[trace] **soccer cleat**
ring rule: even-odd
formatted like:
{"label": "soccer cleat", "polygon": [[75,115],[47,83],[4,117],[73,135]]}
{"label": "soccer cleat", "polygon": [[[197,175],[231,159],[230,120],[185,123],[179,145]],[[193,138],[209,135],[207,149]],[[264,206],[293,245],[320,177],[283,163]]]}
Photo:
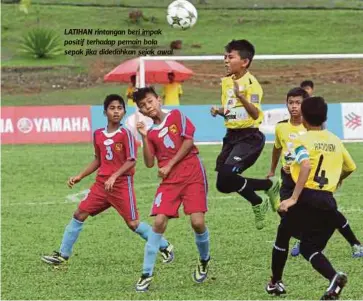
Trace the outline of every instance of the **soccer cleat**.
{"label": "soccer cleat", "polygon": [[255,225],[258,230],[259,230],[263,229],[265,225],[264,221],[265,219],[266,213],[268,210],[268,200],[267,196],[261,196],[262,200],[262,203],[254,206],[252,206],[253,211],[255,215]]}
{"label": "soccer cleat", "polygon": [[363,245],[353,245],[352,250],[352,257],[355,258],[363,257]]}
{"label": "soccer cleat", "polygon": [[276,212],[279,206],[280,202],[280,197],[279,193],[281,185],[280,179],[276,177],[271,177],[270,179],[272,182],[272,186],[266,192],[266,193],[269,198],[270,203],[273,211]]}
{"label": "soccer cleat", "polygon": [[210,258],[207,260],[199,260],[199,261],[195,270],[193,273],[193,279],[196,283],[200,283],[204,282],[207,278],[209,267]]}
{"label": "soccer cleat", "polygon": [[41,257],[41,260],[46,263],[54,266],[58,266],[67,264],[68,260],[68,258],[64,257],[62,257],[60,253],[56,251],[54,251],[52,255],[45,255]]}
{"label": "soccer cleat", "polygon": [[273,284],[272,280],[266,285],[265,289],[267,293],[273,295],[278,296],[286,293],[285,287],[282,281],[281,280],[274,283]]}
{"label": "soccer cleat", "polygon": [[291,253],[291,256],[295,257],[300,255],[300,241],[296,241],[292,249],[291,250],[290,255]]}
{"label": "soccer cleat", "polygon": [[161,255],[163,258],[163,263],[171,263],[174,259],[174,253],[173,251],[174,247],[173,245],[169,243],[167,247],[167,248],[159,250]]}
{"label": "soccer cleat", "polygon": [[153,277],[148,274],[142,274],[138,281],[136,285],[136,291],[139,292],[144,292],[148,290],[153,278]]}
{"label": "soccer cleat", "polygon": [[343,274],[345,273],[338,272],[334,277],[330,284],[328,288],[322,297],[321,300],[338,300],[340,294],[347,282],[347,275]]}

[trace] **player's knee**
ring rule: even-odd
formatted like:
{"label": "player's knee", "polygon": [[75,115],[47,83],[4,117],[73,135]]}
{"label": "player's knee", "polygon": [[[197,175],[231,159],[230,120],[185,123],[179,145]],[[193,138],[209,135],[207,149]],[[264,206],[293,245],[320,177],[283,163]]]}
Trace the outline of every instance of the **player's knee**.
{"label": "player's knee", "polygon": [[300,244],[300,252],[303,257],[308,261],[309,261],[311,256],[317,251],[310,243],[302,242]]}
{"label": "player's knee", "polygon": [[153,227],[154,232],[160,233],[164,233],[166,229],[168,219],[167,216],[163,215],[157,215],[155,218],[154,224]]}
{"label": "player's knee", "polygon": [[206,229],[205,223],[204,216],[202,213],[201,215],[195,216],[193,217],[192,215],[191,219],[191,223],[193,230],[197,233],[204,233]]}
{"label": "player's knee", "polygon": [[129,221],[131,220],[125,220],[126,223],[130,230],[131,229],[133,231],[135,231],[137,228],[139,224],[139,220],[135,220]]}
{"label": "player's knee", "polygon": [[232,175],[234,175],[230,172],[222,171],[220,171],[217,176],[217,180],[216,185],[217,190],[222,193],[229,193],[234,192],[234,191],[230,184],[232,179]]}
{"label": "player's knee", "polygon": [[81,222],[83,222],[88,218],[89,214],[88,212],[80,210],[81,209],[77,209],[73,216],[75,219]]}
{"label": "player's knee", "polygon": [[277,235],[275,243],[275,245],[281,248],[287,249],[288,247],[291,236],[291,235],[287,229],[286,229],[280,224]]}

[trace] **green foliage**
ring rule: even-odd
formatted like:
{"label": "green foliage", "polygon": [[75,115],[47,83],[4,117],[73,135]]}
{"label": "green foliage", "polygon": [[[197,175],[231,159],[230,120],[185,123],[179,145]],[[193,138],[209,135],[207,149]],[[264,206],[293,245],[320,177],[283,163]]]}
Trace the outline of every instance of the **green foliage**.
{"label": "green foliage", "polygon": [[25,34],[21,43],[21,50],[26,53],[40,59],[47,58],[61,54],[63,49],[61,47],[61,41],[57,33],[53,30],[39,27],[36,27]]}

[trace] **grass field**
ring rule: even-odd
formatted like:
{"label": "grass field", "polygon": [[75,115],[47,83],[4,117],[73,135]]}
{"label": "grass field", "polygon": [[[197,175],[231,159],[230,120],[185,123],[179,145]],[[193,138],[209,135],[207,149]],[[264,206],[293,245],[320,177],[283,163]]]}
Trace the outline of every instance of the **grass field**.
{"label": "grass field", "polygon": [[[306,0],[302,1],[298,0],[254,0],[253,2],[245,0],[226,0],[222,1],[214,0],[206,0],[207,4],[203,5],[199,3],[201,1],[193,0],[189,0],[199,8],[257,8],[261,7],[266,8],[274,8],[279,7],[287,8],[291,7],[296,8],[313,7],[336,8],[362,8],[363,4],[358,0]],[[49,3],[62,4],[69,3],[67,4],[90,5],[95,4],[99,5],[132,6],[138,6],[143,7],[146,5],[150,7],[164,7],[171,3],[171,0],[159,0],[154,2],[150,2],[143,0],[104,0],[100,1],[94,0],[64,0],[60,1],[56,0],[34,0],[33,3]]]}
{"label": "grass field", "polygon": [[[165,9],[143,9],[144,15],[148,17],[153,16],[157,18],[157,23],[143,22],[139,25],[131,24],[128,20],[129,8],[84,7],[37,5],[32,6],[28,15],[20,12],[17,5],[2,5],[2,66],[25,66],[44,65],[44,61],[35,60],[24,55],[19,52],[19,42],[26,31],[39,25],[55,30],[64,39],[86,38],[83,36],[64,36],[64,29],[68,28],[135,29],[152,29],[159,28],[163,30],[163,34],[156,37],[160,48],[168,48],[171,41],[177,39],[183,40],[183,48],[180,54],[218,54],[223,52],[223,47],[226,43],[237,35],[250,40],[255,44],[258,54],[303,53],[349,53],[360,52],[362,48],[361,33],[363,29],[363,22],[356,22],[363,17],[363,11],[329,10],[263,10],[259,11],[227,10],[206,10],[200,9],[198,23],[193,29],[185,31],[178,31],[170,27],[165,20]],[[82,64],[82,58],[66,57],[62,55],[55,59],[46,61],[48,65],[69,65]],[[136,36],[120,36],[113,39],[134,39]],[[199,44],[199,49],[192,45]],[[80,46],[73,46],[75,50]]]}
{"label": "grass field", "polygon": [[[200,150],[206,166],[210,185],[208,223],[211,235],[212,262],[209,279],[204,285],[197,285],[192,282],[191,273],[196,263],[197,255],[190,226],[186,217],[171,221],[166,234],[176,248],[176,261],[167,267],[158,260],[154,282],[149,294],[135,294],[134,285],[140,275],[143,255],[144,242],[128,230],[116,213],[112,210],[87,221],[67,270],[53,270],[40,261],[40,255],[58,248],[64,228],[78,204],[65,201],[67,195],[88,189],[93,180],[92,176],[82,182],[73,190],[69,190],[65,184],[68,177],[75,174],[92,159],[92,145],[76,145],[34,145],[2,146],[2,258],[2,299],[39,299],[43,300],[62,299],[114,300],[119,299],[182,299],[187,300],[205,299],[222,300],[245,299],[270,299],[263,289],[270,276],[270,259],[272,244],[275,237],[278,218],[275,213],[269,212],[267,227],[260,232],[254,228],[252,211],[249,205],[237,195],[221,195],[215,189],[214,160],[221,146],[201,146]],[[347,180],[337,195],[339,204],[359,238],[363,240],[362,215],[363,210],[361,188],[363,163],[362,144],[347,145],[358,166],[358,171]],[[328,283],[309,267],[309,263],[300,258],[289,258],[284,280],[288,291],[287,299],[319,299]],[[349,283],[341,298],[363,300],[362,274],[363,259],[352,259],[349,246],[339,234],[335,234],[328,245],[326,253],[337,269],[349,273]],[[148,216],[155,190],[158,182],[155,169],[146,169],[139,159],[135,181],[138,205],[142,219],[152,221]],[[256,165],[249,171],[247,175],[262,177],[268,172],[271,145],[268,145]]]}

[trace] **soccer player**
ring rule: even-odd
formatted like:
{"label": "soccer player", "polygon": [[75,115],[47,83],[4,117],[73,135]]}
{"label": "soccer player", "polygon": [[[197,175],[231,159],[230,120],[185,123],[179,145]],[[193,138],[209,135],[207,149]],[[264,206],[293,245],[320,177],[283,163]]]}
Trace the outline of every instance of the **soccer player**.
{"label": "soccer player", "polygon": [[[94,216],[102,212],[110,207],[114,207],[122,217],[129,228],[146,241],[152,230],[147,223],[139,222],[138,212],[136,202],[133,177],[135,170],[137,151],[134,137],[129,130],[123,127],[120,123],[126,112],[125,105],[123,98],[119,95],[111,94],[106,97],[104,101],[104,113],[107,117],[108,123],[106,128],[99,129],[94,132],[94,143],[95,158],[84,170],[77,175],[69,178],[68,185],[71,189],[77,183],[87,176],[98,170],[96,181],[91,188],[90,192],[84,200],[80,203],[71,220],[65,229],[62,242],[59,251],[55,251],[52,255],[42,256],[42,260],[50,265],[59,266],[67,263],[72,252],[73,246],[77,240],[82,229],[85,221],[90,215]],[[159,249],[165,263],[171,262],[174,257],[173,246],[161,236],[160,241]]]}
{"label": "soccer player", "polygon": [[168,106],[179,106],[180,102],[180,99],[183,94],[183,92],[181,84],[177,82],[175,82],[175,75],[172,71],[168,73],[168,77],[169,83],[163,86],[163,101],[164,99],[163,105]]}
{"label": "soccer player", "polygon": [[178,110],[173,110],[165,114],[161,109],[160,99],[152,87],[145,87],[137,90],[134,94],[134,99],[141,113],[153,119],[154,124],[148,132],[144,123],[140,122],[136,125],[143,140],[143,153],[145,165],[149,168],[153,168],[156,157],[158,164],[158,174],[162,180],[157,190],[150,215],[155,216],[154,224],[145,247],[145,251],[142,275],[136,285],[136,291],[147,291],[152,281],[156,255],[162,235],[165,232],[169,218],[177,218],[180,205],[183,204],[185,214],[190,215],[191,225],[194,231],[196,245],[199,252],[199,260],[192,277],[195,282],[202,283],[207,279],[210,258],[209,243],[209,232],[206,226],[204,216],[207,211],[207,191],[208,187],[206,173],[202,163],[198,156],[199,151],[194,144],[193,139],[195,128],[191,121]]}
{"label": "soccer player", "polygon": [[[286,98],[287,107],[290,115],[290,119],[281,121],[276,125],[275,134],[275,142],[272,153],[271,163],[271,167],[267,177],[274,176],[280,157],[282,165],[281,174],[282,185],[280,191],[280,200],[288,199],[292,195],[295,185],[291,177],[289,167],[293,159],[294,147],[294,143],[299,136],[305,134],[306,130],[302,123],[301,114],[301,104],[303,100],[308,97],[308,93],[302,88],[296,87],[289,91]],[[351,246],[352,250],[352,256],[356,258],[363,256],[363,247],[353,232],[347,220],[341,212],[338,212],[340,221],[340,225],[338,229]],[[293,215],[294,210],[290,210],[287,214],[283,216],[279,228],[279,237],[285,231],[290,233],[294,237],[299,237],[299,233],[291,233],[290,230],[297,228],[294,224],[295,219]],[[274,249],[273,252],[273,263],[280,259],[275,257],[283,256],[281,261],[285,262],[287,257],[287,251],[283,254]],[[291,251],[291,256],[298,256],[300,253],[300,243],[297,241]]]}
{"label": "soccer player", "polygon": [[136,87],[136,75],[132,75],[131,77],[130,75],[130,83],[126,91],[126,96],[128,100],[128,104],[127,104],[130,108],[130,106],[134,106],[133,97],[133,92],[135,91]]}
{"label": "soccer player", "polygon": [[309,97],[313,96],[314,90],[314,85],[313,81],[309,80],[305,80],[300,83],[300,87],[303,89],[308,93]]}
{"label": "soccer player", "polygon": [[[268,200],[270,200],[272,209],[276,211],[279,201],[279,180],[274,177],[267,179],[250,179],[239,175],[254,164],[262,152],[265,142],[265,136],[259,130],[259,126],[263,118],[263,113],[261,109],[261,101],[263,92],[261,87],[256,78],[247,70],[252,62],[255,52],[254,46],[248,40],[233,40],[224,47],[226,51],[224,60],[228,76],[222,79],[222,107],[212,107],[211,112],[212,116],[220,115],[224,117],[227,132],[223,140],[223,144],[221,152],[217,159],[216,165],[217,177],[217,181],[216,185],[218,190],[223,193],[227,193],[236,192],[250,202],[255,216],[255,224],[257,229],[262,229],[265,225],[264,221],[266,213],[268,209]],[[267,191],[267,195],[263,194],[261,197],[256,194],[257,189]]]}
{"label": "soccer player", "polygon": [[[326,130],[322,130],[321,126],[327,120],[327,105],[322,97],[310,97],[303,100],[301,107],[303,124],[307,130],[306,135],[301,135],[295,143],[294,160],[290,167],[291,175],[295,185],[292,195],[287,199],[280,202],[279,211],[288,214],[294,210],[294,216],[298,225],[301,229],[301,243],[300,247],[302,256],[310,262],[314,269],[331,282],[321,299],[326,300],[334,300],[338,298],[347,281],[347,276],[343,273],[337,272],[322,252],[331,236],[339,225],[339,214],[337,210],[337,204],[333,194],[339,184],[356,169],[355,163],[338,137]],[[282,280],[282,272],[285,265],[278,262],[272,265],[273,277],[265,289],[270,293],[281,294],[286,292]],[[289,236],[278,234],[274,249],[282,253],[287,252]]]}

